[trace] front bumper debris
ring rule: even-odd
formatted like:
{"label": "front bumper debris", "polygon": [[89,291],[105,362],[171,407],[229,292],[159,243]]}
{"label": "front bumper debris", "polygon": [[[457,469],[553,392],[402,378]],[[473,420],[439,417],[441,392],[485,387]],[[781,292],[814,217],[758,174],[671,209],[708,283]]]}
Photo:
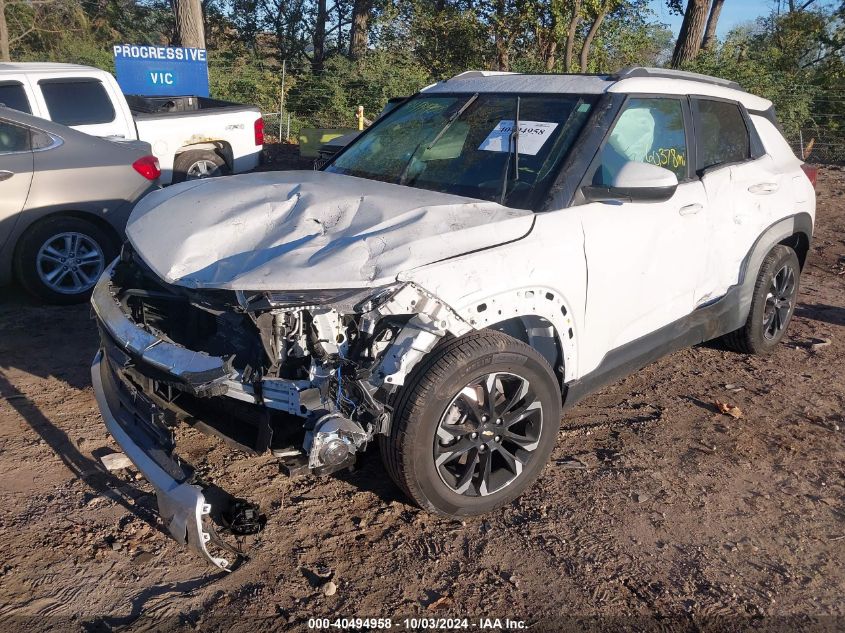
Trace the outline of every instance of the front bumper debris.
{"label": "front bumper debris", "polygon": [[229,362],[221,358],[189,350],[163,340],[140,328],[125,315],[112,295],[110,288],[110,280],[112,271],[111,267],[102,274],[93,291],[91,302],[99,322],[116,343],[134,358],[161,372],[179,383],[182,388],[195,395],[226,392],[225,383],[236,374]]}
{"label": "front bumper debris", "polygon": [[[192,469],[177,461],[155,439],[155,429],[146,428],[154,423],[145,421],[140,416],[141,410],[133,405],[133,395],[122,388],[104,353],[101,349],[95,357],[91,368],[93,388],[100,411],[108,430],[127,456],[155,490],[160,514],[168,530],[176,541],[195,550],[218,568],[229,571],[235,567],[242,557],[232,548],[219,539],[210,524],[211,505],[207,501],[200,487],[191,483],[193,476]],[[209,552],[210,543],[230,552],[236,556],[235,562]],[[134,394],[134,398],[141,398],[140,394]]]}

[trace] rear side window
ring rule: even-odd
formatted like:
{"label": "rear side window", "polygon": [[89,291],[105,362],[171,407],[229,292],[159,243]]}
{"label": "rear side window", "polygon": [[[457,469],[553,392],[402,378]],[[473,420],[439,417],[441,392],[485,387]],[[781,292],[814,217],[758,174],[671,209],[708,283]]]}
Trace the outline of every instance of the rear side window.
{"label": "rear side window", "polygon": [[29,129],[4,121],[0,120],[0,154],[6,153],[28,151],[30,148],[30,136]]}
{"label": "rear side window", "polygon": [[674,172],[680,182],[687,179],[687,144],[681,100],[669,98],[630,98],[615,124],[601,153],[601,163],[593,181],[593,185],[610,186],[622,166],[627,162],[645,162],[666,168]]}
{"label": "rear side window", "polygon": [[52,120],[67,126],[99,124],[112,122],[115,118],[114,108],[105,88],[99,80],[79,78],[73,79],[40,80],[39,84]]}
{"label": "rear side window", "polygon": [[751,157],[749,136],[745,121],[738,106],[734,103],[702,99],[693,99],[693,108],[695,119],[697,152],[699,170],[723,164],[741,162]]}
{"label": "rear side window", "polygon": [[10,108],[31,114],[31,110],[23,85],[19,82],[0,82],[0,104]]}

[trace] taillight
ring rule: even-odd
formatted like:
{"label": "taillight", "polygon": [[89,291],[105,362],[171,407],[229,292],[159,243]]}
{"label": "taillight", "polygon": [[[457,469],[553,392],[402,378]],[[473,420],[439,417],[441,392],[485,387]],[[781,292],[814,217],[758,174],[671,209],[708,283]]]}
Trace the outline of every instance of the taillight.
{"label": "taillight", "polygon": [[817,167],[805,163],[801,165],[802,169],[814,188],[815,190],[817,179]]}
{"label": "taillight", "polygon": [[254,142],[256,146],[260,146],[264,144],[264,123],[263,118],[257,118],[254,123]]}
{"label": "taillight", "polygon": [[155,180],[160,177],[161,173],[159,162],[156,157],[149,155],[138,159],[131,165],[135,170],[145,178],[149,180]]}

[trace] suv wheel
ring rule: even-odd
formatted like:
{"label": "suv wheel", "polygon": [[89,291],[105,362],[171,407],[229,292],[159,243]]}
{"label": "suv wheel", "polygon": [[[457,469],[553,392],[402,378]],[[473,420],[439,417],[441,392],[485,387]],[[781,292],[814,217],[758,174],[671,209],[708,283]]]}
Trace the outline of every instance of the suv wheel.
{"label": "suv wheel", "polygon": [[742,353],[764,354],[769,352],[782,340],[793,314],[797,299],[801,269],[796,253],[790,247],[779,245],[773,248],[763,261],[756,283],[749,314],[746,324],[741,328],[725,336],[723,340],[729,348]]}
{"label": "suv wheel", "polygon": [[561,395],[557,380],[545,359],[530,347],[513,338],[495,331],[481,331],[451,340],[437,348],[415,369],[398,395],[389,436],[379,436],[382,458],[391,477],[420,507],[452,518],[485,513],[510,502],[536,480],[547,461],[555,443],[560,422]]}
{"label": "suv wheel", "polygon": [[117,255],[117,245],[110,234],[92,222],[77,217],[56,217],[37,223],[22,236],[16,252],[15,267],[19,281],[28,292],[51,304],[71,304],[85,301],[108,263]]}
{"label": "suv wheel", "polygon": [[173,175],[173,183],[227,175],[229,170],[225,160],[216,152],[209,150],[191,150],[180,153],[174,160]]}

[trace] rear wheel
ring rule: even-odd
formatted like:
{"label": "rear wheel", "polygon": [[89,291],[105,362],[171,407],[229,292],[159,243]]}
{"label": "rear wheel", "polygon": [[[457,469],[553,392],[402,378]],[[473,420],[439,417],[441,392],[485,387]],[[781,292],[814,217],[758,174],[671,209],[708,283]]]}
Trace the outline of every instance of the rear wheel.
{"label": "rear wheel", "polygon": [[225,175],[229,174],[229,169],[224,159],[218,154],[211,150],[190,150],[181,153],[175,157],[173,172],[173,183]]}
{"label": "rear wheel", "polygon": [[547,461],[555,443],[560,422],[560,390],[554,374],[542,356],[525,344],[498,331],[475,332],[441,345],[413,371],[397,400],[390,435],[380,438],[382,457],[392,478],[423,509],[452,517],[482,514],[509,503],[535,481]]}
{"label": "rear wheel", "polygon": [[723,337],[724,343],[730,348],[741,353],[762,354],[769,353],[783,338],[792,317],[797,300],[801,270],[799,261],[794,250],[784,245],[778,245],[773,248],[763,261],[758,276],[747,321],[743,327]]}
{"label": "rear wheel", "polygon": [[22,236],[16,252],[15,267],[19,281],[28,292],[47,302],[57,304],[71,304],[85,301],[108,263],[117,255],[118,247],[113,238],[106,230],[87,220],[75,217],[56,217],[37,223]]}

